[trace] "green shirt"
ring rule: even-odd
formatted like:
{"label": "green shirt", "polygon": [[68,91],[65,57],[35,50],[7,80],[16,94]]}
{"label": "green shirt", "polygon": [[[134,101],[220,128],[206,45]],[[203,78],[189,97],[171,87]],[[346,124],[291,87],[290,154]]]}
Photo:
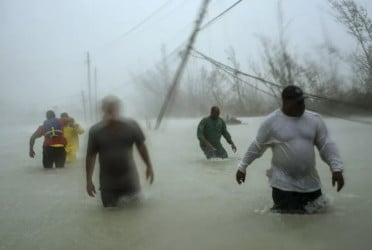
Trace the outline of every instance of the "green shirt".
{"label": "green shirt", "polygon": [[197,132],[197,136],[199,140],[202,147],[205,146],[204,140],[206,139],[206,140],[216,148],[218,148],[222,147],[220,140],[222,135],[228,142],[231,142],[231,137],[228,131],[227,130],[225,122],[221,118],[213,119],[209,117],[206,117],[201,120],[198,126]]}

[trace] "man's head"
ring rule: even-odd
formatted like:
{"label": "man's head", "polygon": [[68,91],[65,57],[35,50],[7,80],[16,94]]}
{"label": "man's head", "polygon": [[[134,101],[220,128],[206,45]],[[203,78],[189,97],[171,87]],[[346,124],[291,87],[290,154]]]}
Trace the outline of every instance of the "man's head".
{"label": "man's head", "polygon": [[68,113],[64,112],[62,113],[61,113],[60,117],[63,118],[69,118]]}
{"label": "man's head", "polygon": [[109,95],[111,96],[106,96],[102,101],[102,109],[105,121],[106,120],[116,120],[118,119],[120,114],[121,102],[119,98],[115,96]]}
{"label": "man's head", "polygon": [[305,104],[304,99],[308,97],[303,94],[303,93],[302,89],[298,87],[293,85],[288,85],[290,86],[285,87],[282,92],[282,100],[283,104],[282,106],[282,110],[286,115],[296,117],[301,117],[305,110]]}
{"label": "man's head", "polygon": [[212,119],[216,119],[218,118],[220,114],[220,110],[219,107],[215,106],[214,106],[212,107],[211,108],[210,112],[210,116]]}
{"label": "man's head", "polygon": [[46,113],[46,118],[49,119],[55,118],[55,114],[53,110],[48,110]]}

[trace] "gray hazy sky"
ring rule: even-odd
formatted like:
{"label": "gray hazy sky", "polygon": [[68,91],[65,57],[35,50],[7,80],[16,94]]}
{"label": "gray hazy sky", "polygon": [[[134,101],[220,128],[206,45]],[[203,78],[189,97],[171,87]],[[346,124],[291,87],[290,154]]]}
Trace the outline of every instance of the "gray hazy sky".
{"label": "gray hazy sky", "polygon": [[[161,58],[160,47],[165,44],[167,52],[172,51],[188,38],[193,26],[201,1],[190,0],[64,0],[0,0],[0,89],[1,105],[15,104],[17,108],[45,110],[56,105],[65,109],[81,104],[81,90],[86,88],[86,51],[91,51],[92,67],[98,67],[99,96],[114,92],[119,95],[133,97],[133,89],[132,74],[137,75],[152,69]],[[260,51],[259,37],[264,36],[271,39],[277,39],[278,29],[277,20],[278,0],[245,0],[208,28],[199,33],[195,47],[207,54],[227,63],[226,49],[231,46],[235,49],[239,60],[247,71],[248,63],[256,60]],[[290,41],[291,49],[302,54],[310,53],[323,42],[325,33],[335,46],[345,51],[353,49],[355,45],[346,34],[342,26],[336,23],[326,0],[282,0],[282,7],[285,19],[291,21],[286,32]],[[211,0],[205,21],[209,20],[231,5],[236,0]],[[127,31],[134,27],[157,9],[159,10],[145,23],[134,31],[126,35]],[[357,0],[363,6],[372,14],[372,1]]]}

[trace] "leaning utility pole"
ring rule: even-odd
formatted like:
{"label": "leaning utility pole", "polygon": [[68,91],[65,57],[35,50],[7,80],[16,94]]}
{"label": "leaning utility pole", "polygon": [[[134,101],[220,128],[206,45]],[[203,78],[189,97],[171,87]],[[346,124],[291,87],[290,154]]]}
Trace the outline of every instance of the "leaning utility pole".
{"label": "leaning utility pole", "polygon": [[159,128],[163,117],[169,104],[173,101],[175,94],[176,88],[181,78],[183,72],[188,60],[190,52],[194,43],[196,36],[200,29],[201,24],[206,12],[207,6],[209,2],[209,0],[204,0],[202,6],[201,5],[199,16],[195,24],[194,30],[193,31],[189,39],[188,44],[186,48],[186,51],[184,52],[183,57],[174,77],[172,84],[167,94],[162,106],[156,122],[155,129]]}

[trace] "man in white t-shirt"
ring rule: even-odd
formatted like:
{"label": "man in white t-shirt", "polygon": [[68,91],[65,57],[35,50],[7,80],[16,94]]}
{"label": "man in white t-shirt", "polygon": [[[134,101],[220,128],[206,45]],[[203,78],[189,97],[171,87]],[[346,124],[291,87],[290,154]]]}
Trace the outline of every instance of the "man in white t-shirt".
{"label": "man in white t-shirt", "polygon": [[236,176],[236,181],[240,184],[245,181],[246,171],[247,166],[262,155],[267,148],[271,148],[273,155],[271,163],[271,168],[269,172],[269,179],[272,190],[272,196],[274,203],[273,210],[285,213],[303,213],[307,204],[321,196],[321,184],[319,176],[315,166],[315,154],[314,145],[318,149],[322,160],[328,164],[332,173],[332,185],[337,184],[337,191],[340,191],[344,185],[343,170],[343,164],[340,158],[336,145],[330,138],[326,127],[319,114],[305,110],[304,95],[302,90],[298,86],[290,85],[285,88],[282,92],[282,108],[276,110],[267,116],[261,125],[255,138],[249,147],[244,157],[239,164]]}

